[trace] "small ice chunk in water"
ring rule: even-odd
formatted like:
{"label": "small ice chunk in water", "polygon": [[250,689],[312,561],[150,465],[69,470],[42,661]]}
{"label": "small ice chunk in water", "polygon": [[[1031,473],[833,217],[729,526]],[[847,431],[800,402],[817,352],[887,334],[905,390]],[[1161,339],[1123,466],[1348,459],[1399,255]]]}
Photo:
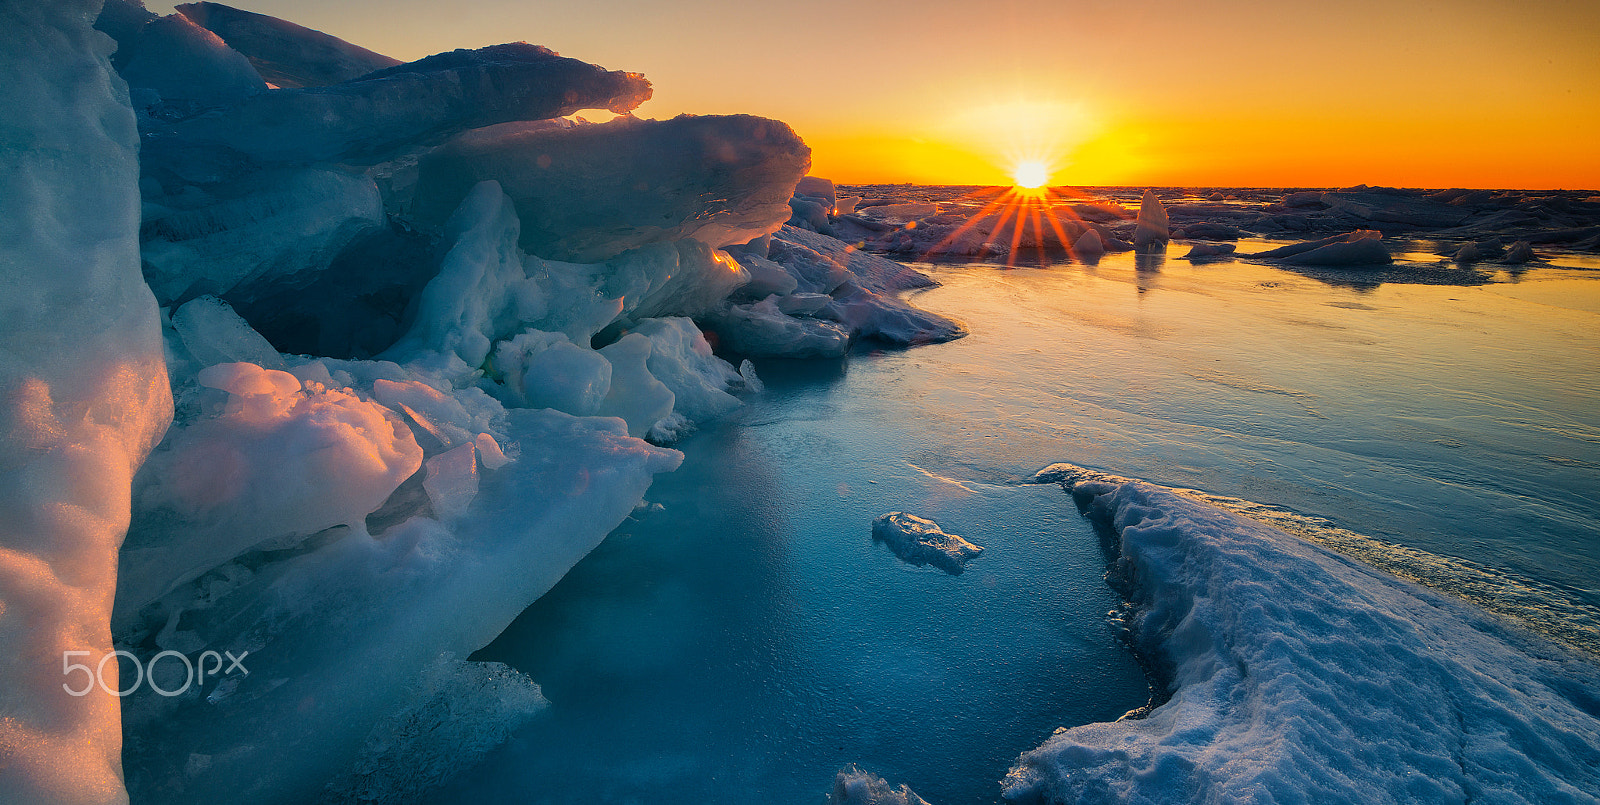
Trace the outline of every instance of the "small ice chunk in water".
{"label": "small ice chunk in water", "polygon": [[1379,238],[1364,236],[1361,231],[1346,238],[1284,259],[1288,264],[1314,266],[1353,266],[1386,265],[1392,263],[1392,258]]}
{"label": "small ice chunk in water", "polygon": [[1203,242],[1199,242],[1192,245],[1190,252],[1183,256],[1183,259],[1194,260],[1198,258],[1232,256],[1237,248],[1235,244],[1223,244]]}
{"label": "small ice chunk in water", "polygon": [[1164,251],[1169,239],[1169,220],[1166,210],[1153,190],[1147,189],[1144,194],[1133,238],[1135,252],[1142,253]]}
{"label": "small ice chunk in water", "polygon": [[836,776],[833,788],[829,795],[829,805],[929,805],[926,801],[903,784],[897,788],[891,786],[884,778],[863,770],[853,764],[841,770]]}
{"label": "small ice chunk in water", "polygon": [[753,362],[748,359],[744,359],[739,368],[739,372],[744,382],[745,389],[752,393],[760,393],[764,392],[765,388],[764,384],[757,375]]}
{"label": "small ice chunk in water", "polygon": [[1072,252],[1078,259],[1091,262],[1098,261],[1105,252],[1105,246],[1097,231],[1092,228],[1088,228],[1083,235],[1079,237],[1072,247]]}
{"label": "small ice chunk in water", "polygon": [[1524,240],[1519,240],[1512,244],[1508,249],[1503,260],[1507,263],[1514,264],[1526,263],[1533,260],[1535,256],[1528,241]]}
{"label": "small ice chunk in water", "polygon": [[959,536],[945,532],[934,521],[901,512],[893,512],[876,518],[873,524],[873,538],[886,543],[894,553],[904,561],[914,565],[930,564],[952,575],[961,574],[966,562],[982,553],[984,549]]}

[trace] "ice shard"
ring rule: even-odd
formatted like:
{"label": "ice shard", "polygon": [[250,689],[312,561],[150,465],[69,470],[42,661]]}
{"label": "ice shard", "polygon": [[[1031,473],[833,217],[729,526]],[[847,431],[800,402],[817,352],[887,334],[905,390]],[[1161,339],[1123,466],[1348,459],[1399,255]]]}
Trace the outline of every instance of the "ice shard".
{"label": "ice shard", "polygon": [[175,8],[178,13],[216,34],[232,48],[247,57],[264,79],[279,88],[297,88],[328,85],[355,79],[372,72],[401,64],[400,60],[370,51],[333,36],[280,19],[211,2],[180,3]]}

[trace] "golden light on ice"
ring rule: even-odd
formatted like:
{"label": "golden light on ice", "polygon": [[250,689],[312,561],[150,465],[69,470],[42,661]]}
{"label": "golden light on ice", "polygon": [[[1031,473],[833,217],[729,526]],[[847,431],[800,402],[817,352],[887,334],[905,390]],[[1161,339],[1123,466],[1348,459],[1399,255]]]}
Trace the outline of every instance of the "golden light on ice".
{"label": "golden light on ice", "polygon": [[1050,178],[1050,172],[1048,166],[1041,161],[1035,160],[1026,160],[1017,164],[1012,173],[1015,184],[1019,187],[1026,189],[1034,189],[1044,186]]}

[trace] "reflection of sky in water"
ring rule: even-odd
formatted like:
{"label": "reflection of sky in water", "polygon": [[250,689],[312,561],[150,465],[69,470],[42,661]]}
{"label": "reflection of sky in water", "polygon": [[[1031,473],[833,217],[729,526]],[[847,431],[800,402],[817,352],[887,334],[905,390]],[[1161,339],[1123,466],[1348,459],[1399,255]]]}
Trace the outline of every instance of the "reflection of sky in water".
{"label": "reflection of sky in water", "polygon": [[1290,507],[1375,536],[1582,589],[1591,602],[1600,601],[1600,540],[1596,540],[1600,484],[1600,345],[1595,340],[1600,275],[1544,268],[1528,269],[1517,282],[1474,286],[1384,284],[1351,289],[1275,268],[1232,261],[1194,265],[1169,257],[1158,270],[1138,269],[1133,255],[1110,255],[1098,265],[1000,271],[943,265],[930,268],[946,286],[916,296],[918,305],[970,320],[974,335],[940,350],[938,368],[918,351],[882,357],[934,383],[936,373],[993,377],[958,394],[951,419],[989,422],[985,442],[944,460],[1002,476],[1058,460]]}

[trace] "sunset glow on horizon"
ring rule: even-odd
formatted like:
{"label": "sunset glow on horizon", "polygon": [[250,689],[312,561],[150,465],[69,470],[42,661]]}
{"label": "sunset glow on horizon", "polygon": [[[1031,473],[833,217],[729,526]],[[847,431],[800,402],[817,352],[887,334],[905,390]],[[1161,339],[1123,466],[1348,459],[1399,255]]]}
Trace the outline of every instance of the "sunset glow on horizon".
{"label": "sunset glow on horizon", "polygon": [[1018,188],[1035,189],[1045,186],[1051,177],[1051,173],[1048,167],[1044,162],[1036,160],[1027,160],[1018,164],[1012,174],[1014,182]]}
{"label": "sunset glow on horizon", "polygon": [[1466,0],[1443,12],[1370,0],[1342,0],[1272,9],[1241,3],[1201,6],[1169,0],[1065,5],[1029,0],[989,6],[951,0],[849,4],[826,0],[808,8],[804,25],[787,5],[742,5],[726,0],[602,0],[582,6],[486,0],[466,8],[422,0],[316,3],[309,0],[239,0],[242,8],[295,20],[400,59],[521,39],[612,69],[642,72],[654,83],[655,97],[636,112],[642,117],[750,113],[790,124],[813,148],[813,173],[843,183],[1012,185],[1015,165],[1030,159],[1048,163],[1055,184],[1310,187],[1374,184],[1421,187],[1600,188],[1600,155],[1590,144],[1600,125],[1600,5],[1536,0],[1513,7],[1487,0]]}

